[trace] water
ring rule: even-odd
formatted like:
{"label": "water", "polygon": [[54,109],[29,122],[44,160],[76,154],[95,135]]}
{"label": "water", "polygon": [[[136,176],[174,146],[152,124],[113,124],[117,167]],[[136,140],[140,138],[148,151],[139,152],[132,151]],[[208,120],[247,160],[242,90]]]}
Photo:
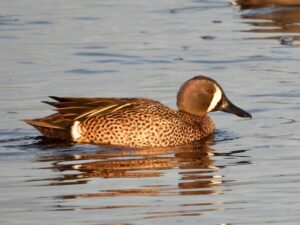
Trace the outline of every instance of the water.
{"label": "water", "polygon": [[[34,0],[6,1],[1,2],[0,15],[0,176],[0,224],[64,224],[256,224],[298,224],[300,217],[300,189],[299,114],[300,105],[299,57],[299,9],[277,8],[239,10],[220,0],[200,1],[78,1],[74,0],[41,2]],[[175,95],[182,82],[198,74],[210,75],[223,86],[229,98],[237,105],[251,112],[254,118],[249,120],[222,113],[211,113],[218,127],[217,133],[205,142],[186,146],[161,149],[133,149],[43,142],[37,131],[23,123],[20,119],[41,117],[50,114],[50,107],[39,102],[50,95],[65,96],[86,96],[151,97],[175,108]]]}

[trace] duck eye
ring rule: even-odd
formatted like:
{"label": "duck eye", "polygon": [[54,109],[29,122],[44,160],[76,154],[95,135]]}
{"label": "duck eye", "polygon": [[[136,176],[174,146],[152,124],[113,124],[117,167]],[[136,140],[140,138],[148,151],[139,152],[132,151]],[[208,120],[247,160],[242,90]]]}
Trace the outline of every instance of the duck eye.
{"label": "duck eye", "polygon": [[212,89],[208,89],[208,93],[213,94],[214,94],[214,90]]}

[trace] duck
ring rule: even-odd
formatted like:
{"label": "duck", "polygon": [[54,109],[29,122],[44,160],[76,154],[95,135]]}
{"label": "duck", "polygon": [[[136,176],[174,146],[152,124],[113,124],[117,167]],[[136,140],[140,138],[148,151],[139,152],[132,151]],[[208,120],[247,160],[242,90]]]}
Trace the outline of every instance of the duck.
{"label": "duck", "polygon": [[158,101],[146,98],[112,98],[94,97],[90,98],[84,97],[63,97],[49,96],[53,101],[41,101],[55,107],[56,113],[43,118],[23,120],[28,124],[36,128],[42,135],[48,139],[53,139],[78,143],[82,144],[86,143],[104,145],[120,146],[141,148],[144,147],[162,147],[183,145],[199,141],[213,134],[216,128],[214,122],[207,113],[217,111],[221,111],[234,114],[240,117],[252,118],[251,114],[233,104],[226,96],[221,86],[214,80],[203,75],[199,75],[192,78],[183,83],[177,94],[177,110],[174,110]]}
{"label": "duck", "polygon": [[265,7],[270,6],[274,7],[279,6],[300,6],[300,0],[230,0],[230,3],[234,5],[239,5],[242,7]]}

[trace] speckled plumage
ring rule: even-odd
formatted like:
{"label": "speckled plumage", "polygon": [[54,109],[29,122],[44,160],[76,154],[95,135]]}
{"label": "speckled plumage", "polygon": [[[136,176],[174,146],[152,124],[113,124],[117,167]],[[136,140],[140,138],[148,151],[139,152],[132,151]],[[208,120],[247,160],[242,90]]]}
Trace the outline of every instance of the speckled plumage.
{"label": "speckled plumage", "polygon": [[210,111],[221,110],[228,112],[228,106],[233,106],[235,111],[233,113],[245,117],[250,117],[251,115],[235,106],[228,101],[221,88],[214,80],[203,76],[197,76],[184,83],[179,92],[177,98],[178,111],[173,110],[159,102],[150,99],[140,98],[69,98],[51,97],[57,102],[44,102],[56,107],[57,113],[44,118],[24,121],[37,128],[44,136],[49,138],[73,141],[80,143],[90,143],[137,147],[159,147],[179,145],[201,140],[214,132],[215,126],[213,122],[207,114],[207,110],[211,108],[213,109]]}
{"label": "speckled plumage", "polygon": [[91,142],[99,144],[106,144],[132,146],[136,147],[151,146],[170,146],[188,143],[201,139],[208,135],[213,133],[215,127],[213,121],[207,116],[197,117],[184,112],[176,112],[158,102],[150,101],[145,104],[137,106],[133,109],[119,112],[112,113],[102,116],[96,116],[87,119],[80,124],[80,128],[82,132],[82,136],[77,142]]}

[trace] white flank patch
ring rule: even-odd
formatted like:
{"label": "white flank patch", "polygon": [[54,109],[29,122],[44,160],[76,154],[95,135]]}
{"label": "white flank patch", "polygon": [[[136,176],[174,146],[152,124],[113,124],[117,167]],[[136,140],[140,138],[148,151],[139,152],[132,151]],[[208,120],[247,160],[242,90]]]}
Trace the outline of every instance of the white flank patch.
{"label": "white flank patch", "polygon": [[80,126],[80,122],[79,121],[75,121],[72,127],[71,128],[71,134],[73,141],[77,141],[81,136],[80,132],[81,130],[79,126]]}
{"label": "white flank patch", "polygon": [[77,170],[78,169],[79,169],[83,166],[81,165],[73,165],[72,168]]}
{"label": "white flank patch", "polygon": [[233,5],[237,5],[237,0],[229,0],[229,3]]}
{"label": "white flank patch", "polygon": [[217,105],[221,99],[222,97],[222,92],[218,86],[216,84],[215,86],[216,90],[214,94],[213,98],[207,111],[208,112],[212,111]]}
{"label": "white flank patch", "polygon": [[82,159],[82,155],[75,155],[77,154],[73,155],[74,159],[78,160],[81,159]]}

